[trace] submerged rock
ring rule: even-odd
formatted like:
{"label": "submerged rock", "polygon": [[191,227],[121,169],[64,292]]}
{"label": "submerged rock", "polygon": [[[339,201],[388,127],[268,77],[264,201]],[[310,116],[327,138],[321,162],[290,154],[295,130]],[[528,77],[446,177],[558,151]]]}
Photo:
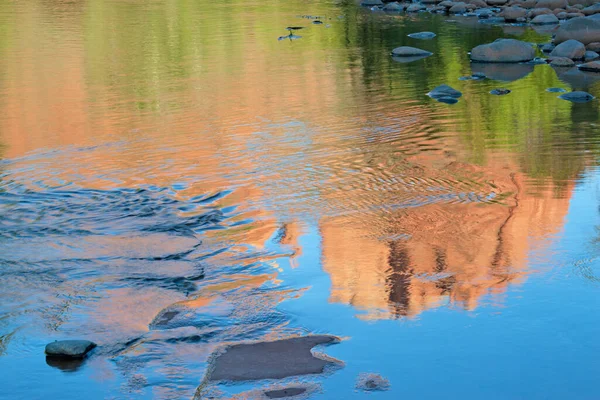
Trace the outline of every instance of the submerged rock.
{"label": "submerged rock", "polygon": [[393,3],[387,3],[383,8],[384,11],[389,12],[400,12],[404,11],[405,7],[402,5],[396,2],[391,2]]}
{"label": "submerged rock", "polygon": [[436,34],[432,32],[426,32],[421,32],[408,34],[407,36],[416,39],[427,40],[432,39],[437,36],[436,35]]}
{"label": "submerged rock", "polygon": [[542,15],[537,16],[531,20],[531,24],[538,25],[545,25],[556,24],[560,23],[558,17],[553,14],[546,14]]}
{"label": "submerged rock", "polygon": [[574,92],[566,93],[558,97],[561,99],[577,103],[583,103],[591,101],[596,98],[594,96],[586,92],[580,91],[576,91]]}
{"label": "submerged rock", "polygon": [[554,57],[550,59],[550,65],[556,67],[570,67],[574,66],[574,62],[572,59],[565,57]]}
{"label": "submerged rock", "polygon": [[533,59],[535,55],[535,49],[528,43],[513,39],[500,39],[492,43],[476,46],[471,52],[471,61],[481,62],[514,63],[529,61]]}
{"label": "submerged rock", "polygon": [[428,51],[412,47],[406,46],[402,46],[392,50],[392,57],[425,57],[434,54]]}
{"label": "submerged rock", "polygon": [[592,72],[600,72],[600,62],[596,61],[592,61],[578,66],[579,70],[583,71]]}
{"label": "submerged rock", "polygon": [[364,7],[382,6],[385,4],[380,0],[362,0],[360,4],[360,5]]}
{"label": "submerged rock", "polygon": [[315,335],[265,342],[238,344],[225,348],[223,352],[217,352],[213,357],[212,365],[209,369],[207,377],[208,381],[243,381],[267,379],[279,379],[294,376],[323,373],[326,367],[338,364],[333,360],[327,360],[314,356],[310,350],[315,346],[325,344],[339,343],[339,339],[333,336],[325,335]]}
{"label": "submerged rock", "polygon": [[306,388],[298,387],[290,387],[288,388],[266,391],[264,393],[267,398],[274,399],[284,398],[297,396],[303,394],[308,390]]}
{"label": "submerged rock", "polygon": [[389,381],[378,374],[370,373],[363,373],[358,376],[356,384],[356,388],[360,390],[367,391],[384,391],[389,389],[391,385],[390,385]]}
{"label": "submerged rock", "polygon": [[551,57],[565,57],[571,59],[583,59],[585,55],[585,48],[584,44],[576,40],[570,39],[556,46],[556,47],[550,54]]}
{"label": "submerged rock", "polygon": [[75,358],[82,358],[86,356],[88,352],[95,348],[97,345],[91,341],[85,340],[64,340],[60,341],[56,341],[48,344],[45,348],[46,355],[52,357]]}
{"label": "submerged rock", "polygon": [[589,18],[580,17],[572,19],[564,23],[557,29],[554,40],[557,45],[568,40],[573,39],[585,44],[596,42],[600,42],[600,21],[596,21]]}
{"label": "submerged rock", "polygon": [[426,95],[432,98],[438,100],[442,98],[452,98],[457,99],[463,96],[461,92],[445,84],[438,86],[428,93]]}
{"label": "submerged rock", "polygon": [[418,3],[414,3],[407,7],[406,11],[410,13],[413,12],[418,12],[426,9],[426,6],[422,4]]}
{"label": "submerged rock", "polygon": [[561,88],[551,87],[553,88],[547,88],[546,91],[552,93],[565,93],[566,91],[565,89]]}
{"label": "submerged rock", "polygon": [[490,91],[490,94],[494,95],[498,95],[498,96],[502,95],[506,95],[512,92],[508,89],[500,88],[496,89],[494,89]]}

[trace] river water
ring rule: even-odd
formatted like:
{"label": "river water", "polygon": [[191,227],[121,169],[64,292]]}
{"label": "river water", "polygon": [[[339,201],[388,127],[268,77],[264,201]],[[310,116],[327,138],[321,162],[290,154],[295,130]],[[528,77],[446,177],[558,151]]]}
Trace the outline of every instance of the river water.
{"label": "river water", "polygon": [[[384,398],[389,399],[597,399],[600,276],[599,245],[600,137],[598,100],[580,105],[561,100],[546,88],[583,89],[600,96],[600,75],[554,70],[549,65],[505,67],[469,65],[468,50],[503,36],[539,43],[548,42],[549,32],[426,14],[393,16],[362,9],[351,1],[46,0],[6,0],[0,7],[0,399],[190,399],[205,375],[210,354],[221,345],[315,333],[339,336],[342,342],[322,350],[344,366],[321,375],[214,386],[214,398],[255,399],[259,389],[300,382],[311,387],[314,399]],[[48,341],[85,337],[100,345],[82,365],[47,363],[43,353]],[[389,51],[403,44],[433,51],[432,57],[410,63],[394,62]],[[424,95],[439,84],[448,84],[464,93],[456,105],[441,104]],[[361,373],[378,373],[389,381],[389,390],[367,393],[355,387]],[[278,40],[288,26],[303,26],[295,40]],[[406,35],[425,30],[438,34],[432,41],[419,41]],[[482,69],[493,80],[458,80]],[[510,88],[509,96],[489,95],[493,88]],[[323,25],[301,16],[320,16]]]}

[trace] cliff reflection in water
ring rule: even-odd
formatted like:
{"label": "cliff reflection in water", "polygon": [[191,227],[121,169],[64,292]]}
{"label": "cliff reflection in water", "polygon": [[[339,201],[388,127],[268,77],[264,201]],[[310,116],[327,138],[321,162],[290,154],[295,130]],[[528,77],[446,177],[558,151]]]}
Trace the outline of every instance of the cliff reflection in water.
{"label": "cliff reflection in water", "polygon": [[414,316],[428,309],[448,305],[473,311],[484,296],[491,294],[494,302],[501,303],[501,294],[511,285],[517,285],[528,277],[528,255],[545,245],[552,236],[561,230],[568,210],[572,186],[556,190],[552,186],[541,190],[528,186],[524,176],[503,165],[480,167],[454,164],[454,168],[467,169],[484,175],[493,185],[498,201],[484,203],[467,199],[453,204],[434,204],[396,210],[375,216],[326,218],[319,224],[323,240],[323,267],[332,279],[331,301],[349,304],[357,308],[362,318],[397,318],[403,316]]}

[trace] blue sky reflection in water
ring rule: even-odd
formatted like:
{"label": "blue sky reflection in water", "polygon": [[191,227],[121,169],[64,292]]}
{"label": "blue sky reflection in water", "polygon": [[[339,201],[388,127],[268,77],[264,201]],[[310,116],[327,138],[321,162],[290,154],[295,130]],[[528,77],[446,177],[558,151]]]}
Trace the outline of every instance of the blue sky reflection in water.
{"label": "blue sky reflection in water", "polygon": [[[223,343],[276,339],[308,333],[334,334],[345,340],[321,350],[345,365],[320,376],[209,387],[218,398],[254,398],[260,389],[290,383],[307,385],[313,398],[591,399],[596,398],[597,309],[599,236],[598,101],[571,105],[546,88],[584,89],[600,96],[596,75],[551,69],[550,65],[471,66],[466,53],[474,46],[507,36],[542,44],[550,36],[522,27],[479,24],[475,20],[437,16],[392,16],[361,9],[349,2],[312,1],[278,3],[239,1],[217,4],[181,0],[146,3],[94,0],[84,2],[5,2],[0,5],[0,208],[0,398],[27,398],[94,399],[191,398],[204,376],[210,354]],[[90,338],[101,346],[81,365],[47,365],[42,352],[47,341],[70,337]],[[354,388],[361,373],[379,373],[390,381],[389,391],[365,393]],[[402,45],[420,46],[434,55],[411,63],[394,62],[389,50]],[[445,83],[464,93],[455,105],[439,104],[425,94]],[[298,40],[278,40],[287,26],[306,26]],[[432,30],[436,38],[418,42],[407,34]],[[326,24],[316,25],[302,15],[326,16]],[[491,96],[489,91],[501,87],[511,90],[510,96]],[[493,79],[459,80],[480,71]]]}

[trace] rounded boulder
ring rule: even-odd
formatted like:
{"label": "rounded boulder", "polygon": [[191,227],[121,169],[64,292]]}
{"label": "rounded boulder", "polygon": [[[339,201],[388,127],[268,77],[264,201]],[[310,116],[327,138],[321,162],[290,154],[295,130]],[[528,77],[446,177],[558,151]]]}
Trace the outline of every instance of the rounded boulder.
{"label": "rounded boulder", "polygon": [[501,39],[492,43],[480,45],[472,49],[471,54],[471,60],[477,62],[508,63],[515,63],[529,61],[535,57],[535,49],[528,43],[513,39]]}

